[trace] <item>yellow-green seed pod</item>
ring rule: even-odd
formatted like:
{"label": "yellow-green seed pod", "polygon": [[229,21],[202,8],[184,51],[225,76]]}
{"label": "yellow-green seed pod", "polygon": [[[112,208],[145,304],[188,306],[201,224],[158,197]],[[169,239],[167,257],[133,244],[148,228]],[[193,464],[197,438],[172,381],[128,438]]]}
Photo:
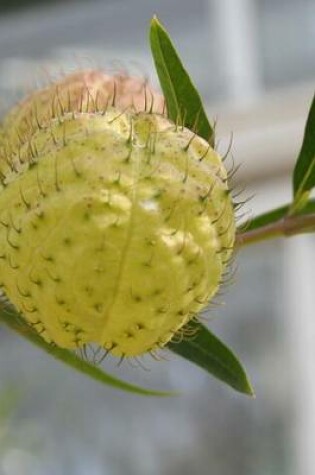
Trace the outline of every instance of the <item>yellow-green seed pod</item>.
{"label": "yellow-green seed pod", "polygon": [[0,195],[0,279],[4,293],[26,319],[46,340],[65,348],[76,348],[91,343],[97,344],[118,356],[134,356],[163,347],[183,325],[204,308],[217,291],[232,250],[235,232],[234,211],[227,185],[227,174],[219,156],[206,141],[185,128],[179,127],[160,114],[108,106],[104,111],[59,110],[58,116],[32,127],[27,139],[15,144],[1,156],[2,189]]}
{"label": "yellow-green seed pod", "polygon": [[3,121],[2,128],[7,133],[1,139],[1,128],[0,132],[0,139],[8,152],[28,140],[37,129],[44,123],[49,123],[52,118],[60,117],[66,112],[104,112],[108,106],[113,105],[122,111],[131,108],[137,112],[150,108],[151,112],[162,113],[164,108],[164,98],[154,91],[146,81],[140,78],[119,74],[112,76],[98,70],[76,71],[45,88],[37,90],[17,105],[7,114]]}

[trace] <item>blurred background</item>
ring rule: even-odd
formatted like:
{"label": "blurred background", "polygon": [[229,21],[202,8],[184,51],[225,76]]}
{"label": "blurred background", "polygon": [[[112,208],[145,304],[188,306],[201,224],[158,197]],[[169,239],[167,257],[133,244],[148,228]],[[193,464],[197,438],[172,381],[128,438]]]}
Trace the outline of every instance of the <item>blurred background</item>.
{"label": "blurred background", "polygon": [[[126,379],[157,389],[180,389],[181,397],[162,399],[129,395],[97,384],[54,361],[7,330],[0,327],[0,475],[209,475],[313,475],[315,428],[315,320],[314,283],[315,239],[305,236],[255,246],[239,252],[236,283],[226,291],[224,307],[208,310],[208,321],[211,328],[238,353],[249,372],[257,395],[255,401],[237,394],[187,362],[169,353],[167,362],[144,361],[147,370],[130,367],[127,362],[117,369],[114,361],[106,360],[105,368]],[[25,93],[52,77],[84,67],[103,67],[108,70],[125,70],[148,77],[158,87],[148,44],[149,19],[156,12],[169,31],[207,106],[209,116],[217,121],[218,148],[224,153],[233,134],[233,155],[236,163],[242,165],[238,173],[236,186],[245,185],[244,198],[254,195],[246,206],[251,215],[288,202],[291,196],[291,171],[301,143],[306,116],[314,90],[315,68],[315,2],[311,0],[217,0],[114,0],[64,1],[0,0],[0,96],[2,113]]]}

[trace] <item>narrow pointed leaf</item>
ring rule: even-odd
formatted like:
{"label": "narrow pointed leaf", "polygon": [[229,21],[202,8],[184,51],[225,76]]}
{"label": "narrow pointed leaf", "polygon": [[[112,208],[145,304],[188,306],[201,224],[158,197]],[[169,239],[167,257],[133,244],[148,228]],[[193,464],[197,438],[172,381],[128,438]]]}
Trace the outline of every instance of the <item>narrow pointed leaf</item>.
{"label": "narrow pointed leaf", "polygon": [[195,131],[199,135],[213,145],[214,141],[214,132],[209,122],[206,114],[199,94],[183,65],[167,32],[156,17],[151,20],[150,36],[151,50],[162,90],[165,97],[168,114],[171,120],[183,124],[188,128]]}
{"label": "narrow pointed leaf", "polygon": [[315,94],[313,99],[306,124],[302,145],[296,164],[293,177],[294,201],[291,211],[293,213],[301,208],[306,204],[310,191],[315,185]]}
{"label": "narrow pointed leaf", "polygon": [[140,387],[123,381],[105,372],[101,368],[83,360],[77,356],[70,350],[64,349],[51,345],[41,338],[32,328],[28,326],[20,316],[10,307],[10,309],[3,308],[3,303],[0,312],[0,321],[4,322],[9,327],[38,347],[58,360],[61,361],[72,368],[94,379],[101,383],[112,386],[118,389],[142,395],[151,396],[167,396],[174,395],[174,393],[151,390]]}
{"label": "narrow pointed leaf", "polygon": [[202,368],[212,375],[230,386],[239,392],[252,396],[254,395],[253,390],[245,371],[240,362],[233,352],[202,324],[196,323],[189,323],[189,326],[194,325],[196,329],[196,335],[188,340],[184,340],[179,343],[169,343],[168,346],[173,352],[181,356]]}

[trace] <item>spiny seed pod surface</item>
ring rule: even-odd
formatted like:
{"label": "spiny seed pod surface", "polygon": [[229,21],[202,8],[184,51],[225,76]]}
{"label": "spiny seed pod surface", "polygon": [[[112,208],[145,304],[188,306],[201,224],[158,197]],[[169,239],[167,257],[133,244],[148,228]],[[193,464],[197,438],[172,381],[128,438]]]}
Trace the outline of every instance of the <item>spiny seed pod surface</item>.
{"label": "spiny seed pod surface", "polygon": [[43,125],[33,128],[29,138],[1,157],[2,189],[0,193],[0,280],[6,295],[33,328],[47,341],[69,349],[95,343],[117,356],[134,356],[163,347],[190,319],[203,309],[218,289],[233,246],[235,230],[233,207],[227,185],[227,174],[219,156],[206,141],[185,128],[177,126],[161,114],[119,109],[108,105],[105,112],[65,112]]}
{"label": "spiny seed pod surface", "polygon": [[114,104],[121,111],[131,108],[138,113],[149,107],[151,112],[162,113],[164,108],[164,100],[162,96],[154,91],[147,82],[141,78],[133,77],[123,74],[109,75],[102,71],[96,70],[88,70],[74,72],[45,88],[37,90],[16,106],[6,115],[1,128],[6,132],[4,142],[9,151],[27,138],[44,123],[49,123],[52,117],[60,117],[66,112],[102,112],[109,106]]}

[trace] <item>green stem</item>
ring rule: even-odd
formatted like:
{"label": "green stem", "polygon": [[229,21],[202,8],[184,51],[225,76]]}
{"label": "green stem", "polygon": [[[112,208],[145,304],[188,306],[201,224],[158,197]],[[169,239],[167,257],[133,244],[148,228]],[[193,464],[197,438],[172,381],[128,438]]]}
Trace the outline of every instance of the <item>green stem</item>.
{"label": "green stem", "polygon": [[311,213],[313,214],[290,216],[286,216],[274,222],[249,231],[239,232],[236,237],[236,247],[239,248],[252,244],[266,240],[279,237],[288,237],[302,233],[315,232],[315,213]]}

